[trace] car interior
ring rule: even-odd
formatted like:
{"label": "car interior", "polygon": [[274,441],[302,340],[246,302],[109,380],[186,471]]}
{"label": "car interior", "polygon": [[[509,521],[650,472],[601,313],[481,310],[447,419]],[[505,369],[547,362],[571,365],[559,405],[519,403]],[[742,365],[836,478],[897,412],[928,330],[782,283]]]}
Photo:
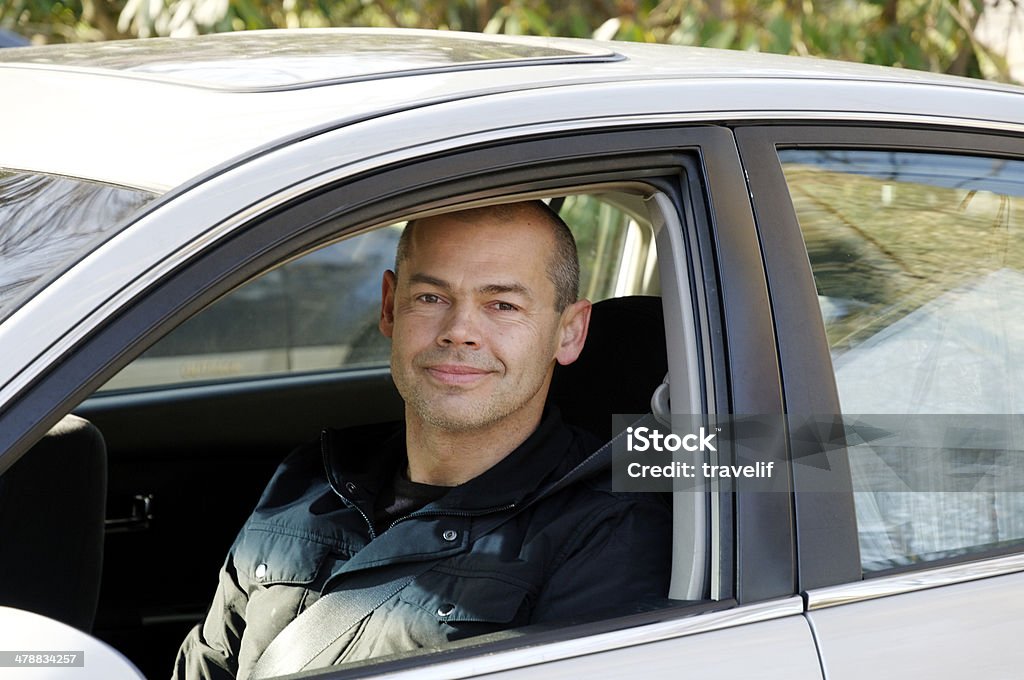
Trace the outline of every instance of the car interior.
{"label": "car interior", "polygon": [[[180,640],[206,615],[224,556],[279,462],[295,447],[317,437],[320,429],[401,419],[404,407],[389,377],[386,346],[375,332],[379,298],[381,252],[390,253],[402,222],[346,238],[289,261],[228,294],[159,341],[65,418],[0,478],[0,522],[6,547],[27,557],[0,565],[0,603],[40,612],[92,633],[124,653],[150,678],[168,675]],[[611,414],[640,414],[667,408],[670,376],[690,376],[672,388],[673,399],[698,404],[704,388],[693,353],[670,357],[665,344],[693,343],[691,322],[662,302],[690,295],[677,284],[688,279],[665,254],[680,250],[678,219],[648,186],[579,187],[548,199],[577,236],[582,269],[581,294],[595,302],[587,344],[577,363],[556,369],[549,397],[568,421],[608,440],[614,435]],[[711,501],[702,494],[676,494],[673,574],[671,600],[712,599]],[[296,320],[333,319],[340,314],[358,322],[320,334],[299,327]],[[257,337],[252,328],[261,319],[284,319],[288,337]],[[352,282],[369,278],[368,288]]]}

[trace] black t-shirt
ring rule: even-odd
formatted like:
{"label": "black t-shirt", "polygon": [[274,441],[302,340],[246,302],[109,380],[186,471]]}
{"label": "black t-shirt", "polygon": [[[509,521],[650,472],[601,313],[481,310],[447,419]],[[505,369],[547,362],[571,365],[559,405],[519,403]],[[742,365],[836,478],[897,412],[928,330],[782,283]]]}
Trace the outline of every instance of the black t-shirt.
{"label": "black t-shirt", "polygon": [[391,484],[385,487],[376,498],[374,505],[374,528],[377,534],[383,533],[393,522],[410,514],[439,499],[449,492],[454,487],[440,486],[413,482],[407,478],[405,465],[400,465],[393,478]]}

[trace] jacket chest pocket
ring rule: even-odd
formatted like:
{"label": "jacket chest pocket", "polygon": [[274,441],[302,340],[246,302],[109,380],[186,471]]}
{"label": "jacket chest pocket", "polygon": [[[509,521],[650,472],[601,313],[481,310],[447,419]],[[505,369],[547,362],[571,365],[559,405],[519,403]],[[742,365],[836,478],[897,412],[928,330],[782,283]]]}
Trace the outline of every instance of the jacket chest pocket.
{"label": "jacket chest pocket", "polygon": [[257,527],[249,527],[242,537],[234,552],[235,564],[240,580],[245,579],[255,587],[262,586],[287,585],[311,587],[326,580],[325,567],[335,561],[330,558],[332,552],[337,553],[337,548],[328,544]]}
{"label": "jacket chest pocket", "polygon": [[486,576],[472,576],[458,575],[430,570],[401,591],[399,598],[405,605],[417,608],[425,618],[432,619],[440,626],[448,639],[453,640],[527,624],[534,594],[529,586]]}

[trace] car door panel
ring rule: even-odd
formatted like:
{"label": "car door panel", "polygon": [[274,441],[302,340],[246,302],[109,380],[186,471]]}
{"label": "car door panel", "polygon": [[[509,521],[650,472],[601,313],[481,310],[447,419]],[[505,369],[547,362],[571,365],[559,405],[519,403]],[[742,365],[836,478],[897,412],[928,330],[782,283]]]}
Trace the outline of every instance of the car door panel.
{"label": "car door panel", "polygon": [[[1024,666],[1024,648],[1020,643],[1024,613],[1024,572],[932,588],[811,611],[808,615],[819,647],[826,680],[849,680],[870,677],[910,677],[925,674],[930,678],[1015,678]],[[885,589],[884,579],[879,579],[878,588]]]}
{"label": "car door panel", "polygon": [[747,624],[685,637],[634,645],[620,649],[519,669],[471,677],[504,680],[521,677],[525,670],[535,679],[575,677],[631,677],[655,680],[681,678],[714,678],[718,680],[748,680],[753,677],[769,680],[811,680],[822,678],[821,669],[807,622],[799,615],[776,620]]}

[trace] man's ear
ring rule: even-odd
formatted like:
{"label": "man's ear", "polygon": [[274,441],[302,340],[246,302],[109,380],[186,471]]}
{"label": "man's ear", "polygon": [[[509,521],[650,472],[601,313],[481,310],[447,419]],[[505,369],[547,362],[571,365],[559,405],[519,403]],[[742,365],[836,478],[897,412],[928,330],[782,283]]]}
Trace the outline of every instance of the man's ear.
{"label": "man's ear", "polygon": [[386,270],[383,275],[382,286],[382,292],[381,313],[378,326],[382,334],[386,337],[391,338],[393,334],[394,324],[394,315],[395,295],[397,284],[397,278],[395,273],[390,270]]}
{"label": "man's ear", "polygon": [[559,332],[560,336],[555,358],[560,365],[567,365],[572,363],[577,359],[583,348],[589,327],[592,305],[590,301],[583,299],[569,306],[562,312]]}

